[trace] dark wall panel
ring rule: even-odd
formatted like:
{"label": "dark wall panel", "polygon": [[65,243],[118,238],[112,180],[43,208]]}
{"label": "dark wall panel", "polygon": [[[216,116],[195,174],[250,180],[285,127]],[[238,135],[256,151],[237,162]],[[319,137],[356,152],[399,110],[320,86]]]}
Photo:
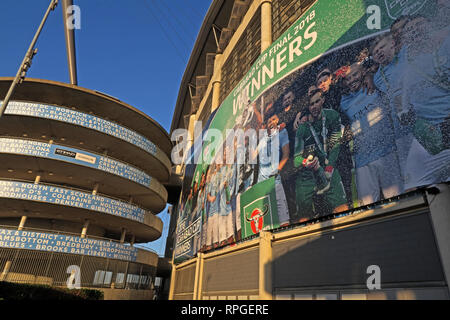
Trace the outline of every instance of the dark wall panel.
{"label": "dark wall panel", "polygon": [[174,293],[175,295],[182,294],[180,295],[188,294],[192,294],[194,290],[196,264],[193,264],[181,269],[176,271],[175,280],[175,289]]}
{"label": "dark wall panel", "polygon": [[432,228],[427,214],[418,214],[404,217],[327,233],[313,237],[273,244],[273,252],[274,288],[293,287],[308,287],[342,285],[365,285],[368,278],[367,267],[371,265],[378,265],[381,270],[381,285],[391,283],[434,281],[444,281],[443,273],[433,234]]}
{"label": "dark wall panel", "polygon": [[239,252],[205,260],[204,266],[203,285],[203,292],[205,293],[210,292],[244,290],[258,290],[259,272],[259,252],[257,247]]}

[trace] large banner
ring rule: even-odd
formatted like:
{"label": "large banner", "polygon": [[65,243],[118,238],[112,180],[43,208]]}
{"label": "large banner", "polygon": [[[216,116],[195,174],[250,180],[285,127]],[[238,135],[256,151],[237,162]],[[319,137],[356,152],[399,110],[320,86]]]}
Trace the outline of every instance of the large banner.
{"label": "large banner", "polygon": [[84,113],[66,108],[32,102],[10,101],[5,111],[5,114],[12,115],[21,115],[25,116],[49,119],[68,123],[92,129],[115,137],[128,142],[137,146],[149,153],[155,155],[157,151],[157,147],[150,141],[143,136],[129,129],[107,120]]}
{"label": "large banner", "polygon": [[144,172],[132,166],[109,157],[104,156],[92,153],[87,151],[49,143],[15,138],[8,138],[2,137],[0,140],[0,153],[8,153],[33,156],[58,160],[73,163],[79,165],[93,168],[116,175],[143,185],[149,188],[152,178]]}
{"label": "large banner", "polygon": [[143,223],[145,219],[145,215],[151,213],[135,205],[118,200],[77,190],[53,186],[42,184],[38,184],[16,181],[0,180],[0,198],[17,199],[60,205],[89,210],[95,212],[100,212],[136,221]]}
{"label": "large banner", "polygon": [[55,234],[49,233],[30,231],[23,231],[0,228],[0,248],[18,248],[22,249],[43,251],[86,255],[128,261],[136,261],[138,249],[128,245],[115,242],[95,239],[77,237],[77,236]]}
{"label": "large banner", "polygon": [[[201,136],[194,142],[192,162],[186,165],[186,177],[180,201],[184,226],[192,225],[195,217],[203,217],[196,246],[197,250],[207,251],[259,233],[263,229],[271,229],[312,220],[397,196],[419,187],[450,180],[450,149],[449,134],[450,112],[450,38],[448,21],[450,0],[372,0],[318,0],[278,39],[262,53],[246,75],[211,117]],[[191,257],[197,252],[177,250],[174,255],[177,262]]]}

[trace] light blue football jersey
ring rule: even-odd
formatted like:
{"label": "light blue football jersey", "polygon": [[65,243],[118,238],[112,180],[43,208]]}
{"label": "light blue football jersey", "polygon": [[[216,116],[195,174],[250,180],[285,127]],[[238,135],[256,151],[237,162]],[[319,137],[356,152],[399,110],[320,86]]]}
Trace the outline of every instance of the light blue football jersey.
{"label": "light blue football jersey", "polygon": [[389,102],[391,113],[391,117],[397,139],[407,135],[412,132],[413,123],[400,123],[398,114],[403,111],[407,111],[409,107],[403,96],[403,89],[407,71],[406,50],[404,47],[396,56],[391,63],[385,66],[380,66],[374,77],[374,83],[378,90],[385,94],[385,97]]}
{"label": "light blue football jersey", "polygon": [[390,116],[390,109],[382,100],[379,93],[368,94],[364,93],[362,89],[357,92],[342,96],[341,103],[341,109],[347,115],[350,120],[353,135],[355,164],[357,168],[362,167],[396,150],[395,143],[395,135],[394,130]]}
{"label": "light blue football jersey", "polygon": [[450,37],[447,37],[438,48],[431,53],[424,53],[412,58],[408,58],[408,66],[405,81],[406,96],[409,102],[414,108],[418,117],[422,118],[435,125],[444,121],[444,119],[450,116]]}
{"label": "light blue football jersey", "polygon": [[[259,165],[258,182],[263,181],[267,179],[272,175],[276,174],[278,170],[279,161],[282,156],[282,150],[283,146],[289,144],[289,139],[288,134],[286,129],[282,129],[281,131],[276,131],[271,135],[265,135],[262,137],[258,146],[259,157],[260,161]],[[272,142],[279,138],[278,150],[271,150],[277,144]],[[271,161],[273,156],[278,160],[276,161]],[[273,152],[278,152],[278,158],[277,155],[273,155]]]}
{"label": "light blue football jersey", "polygon": [[209,202],[209,205],[208,216],[212,216],[218,213],[219,209],[219,204],[218,183],[218,173],[216,172],[211,178],[210,182],[208,185],[208,192],[212,197],[216,196],[215,201],[211,202]]}
{"label": "light blue football jersey", "polygon": [[222,215],[228,215],[231,211],[231,205],[227,203],[227,191],[228,187],[225,187],[224,183],[229,180],[228,179],[228,167],[227,165],[223,165],[220,170],[219,173],[220,173],[219,188],[218,194],[220,195],[219,204],[219,214]]}

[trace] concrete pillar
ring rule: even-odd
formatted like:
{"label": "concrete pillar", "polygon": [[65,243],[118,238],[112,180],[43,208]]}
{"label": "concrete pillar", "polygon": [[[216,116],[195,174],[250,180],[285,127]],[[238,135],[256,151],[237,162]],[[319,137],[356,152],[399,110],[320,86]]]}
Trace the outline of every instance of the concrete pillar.
{"label": "concrete pillar", "polygon": [[199,276],[200,260],[200,254],[198,254],[196,261],[196,265],[194,277],[194,284],[193,295],[192,299],[194,300],[198,300],[198,294],[197,296],[198,290],[198,280]]}
{"label": "concrete pillar", "polygon": [[440,184],[427,192],[427,199],[429,204],[430,214],[438,250],[440,254],[446,282],[449,283],[450,279],[450,218],[449,214],[450,202],[450,186],[445,184]]}
{"label": "concrete pillar", "polygon": [[222,62],[223,56],[222,54],[218,54],[215,56],[214,67],[214,72],[212,78],[212,96],[211,113],[215,111],[219,106],[220,102],[221,78],[221,73],[223,61]]}
{"label": "concrete pillar", "polygon": [[220,103],[220,97],[221,81],[219,80],[214,80],[212,83],[213,89],[212,96],[211,113],[213,112],[219,107]]}
{"label": "concrete pillar", "polygon": [[[195,133],[195,128],[196,114],[192,114],[189,118],[188,131],[188,139],[187,143],[186,150],[190,150],[194,143]],[[185,159],[189,156],[189,152],[185,152],[184,158],[183,161],[184,162],[188,159]]]}
{"label": "concrete pillar", "polygon": [[127,230],[124,228],[122,228],[121,236],[120,241],[120,243],[124,243],[125,242],[125,238]]}
{"label": "concrete pillar", "polygon": [[23,230],[25,224],[27,219],[27,216],[22,216],[20,221],[18,229],[19,231]]}
{"label": "concrete pillar", "polygon": [[85,238],[86,236],[89,225],[89,220],[85,220],[82,230],[81,234],[81,238]]}
{"label": "concrete pillar", "polygon": [[8,274],[12,263],[11,261],[7,261],[4,267],[3,271],[0,275],[0,281],[2,281],[6,280],[6,278]]}
{"label": "concrete pillar", "polygon": [[169,300],[173,300],[174,296],[175,287],[176,279],[176,267],[172,258],[172,266],[170,282],[169,296],[168,298]]}
{"label": "concrete pillar", "polygon": [[39,184],[40,183],[41,175],[37,175],[35,179],[34,185],[35,184]]}
{"label": "concrete pillar", "polygon": [[199,253],[200,260],[199,261],[200,265],[199,266],[199,275],[197,280],[198,284],[197,298],[198,300],[202,300],[202,296],[203,286],[202,287],[203,282],[204,264],[204,253]]}
{"label": "concrete pillar", "polygon": [[201,296],[202,276],[203,253],[198,253],[197,257],[195,275],[194,281],[194,285],[193,300],[201,300]]}
{"label": "concrete pillar", "polygon": [[261,52],[262,52],[269,47],[272,43],[272,2],[271,0],[267,0],[262,2],[261,7]]}
{"label": "concrete pillar", "polygon": [[100,184],[96,183],[92,192],[92,195],[96,195],[98,192],[99,185]]}
{"label": "concrete pillar", "polygon": [[196,114],[191,114],[189,118],[189,126],[188,130],[189,134],[189,142],[192,143],[193,143],[195,136],[195,128]]}
{"label": "concrete pillar", "polygon": [[272,234],[268,231],[261,231],[259,240],[259,300],[273,300],[272,291],[272,241]]}
{"label": "concrete pillar", "polygon": [[128,279],[129,263],[131,262],[127,261],[126,266],[125,272],[124,275],[124,289],[128,289]]}

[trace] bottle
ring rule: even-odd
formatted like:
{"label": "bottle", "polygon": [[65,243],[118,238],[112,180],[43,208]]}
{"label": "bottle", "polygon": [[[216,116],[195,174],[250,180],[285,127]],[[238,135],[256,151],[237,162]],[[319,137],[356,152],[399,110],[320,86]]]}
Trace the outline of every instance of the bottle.
{"label": "bottle", "polygon": [[[324,169],[319,165],[317,170],[313,169],[315,168],[312,169],[314,178],[316,182],[316,187],[318,191],[321,191],[328,186],[329,182],[325,175]],[[311,161],[315,158],[311,155],[309,155],[307,159],[309,160],[307,161]]]}

